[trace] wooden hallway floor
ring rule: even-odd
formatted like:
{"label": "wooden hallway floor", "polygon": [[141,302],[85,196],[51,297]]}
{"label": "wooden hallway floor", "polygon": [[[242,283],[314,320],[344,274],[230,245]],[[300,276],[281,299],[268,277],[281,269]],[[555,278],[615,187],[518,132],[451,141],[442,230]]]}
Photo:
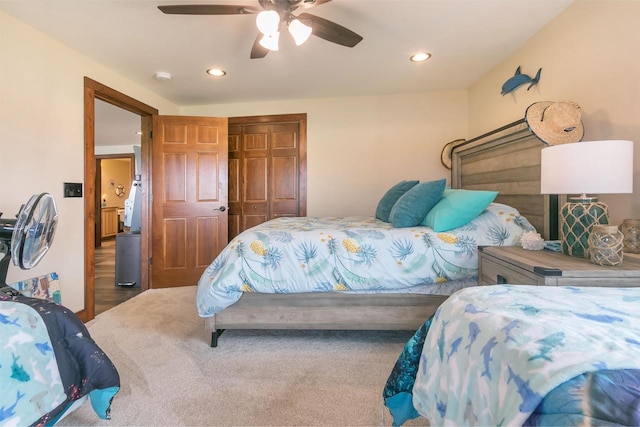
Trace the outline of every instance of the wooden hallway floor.
{"label": "wooden hallway floor", "polygon": [[115,238],[102,240],[102,246],[95,248],[95,314],[97,315],[139,294],[142,290],[138,287],[121,287],[115,285]]}

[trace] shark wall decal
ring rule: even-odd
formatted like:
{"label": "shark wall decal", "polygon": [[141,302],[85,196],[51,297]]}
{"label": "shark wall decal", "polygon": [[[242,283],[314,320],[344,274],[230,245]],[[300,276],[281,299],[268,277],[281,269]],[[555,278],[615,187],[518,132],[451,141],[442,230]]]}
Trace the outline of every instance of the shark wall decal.
{"label": "shark wall decal", "polygon": [[527,90],[531,89],[534,86],[539,82],[542,68],[539,69],[536,74],[533,78],[528,75],[521,73],[521,68],[522,67],[518,66],[515,72],[514,76],[510,77],[502,86],[501,94],[504,95],[512,91],[525,84],[529,83]]}

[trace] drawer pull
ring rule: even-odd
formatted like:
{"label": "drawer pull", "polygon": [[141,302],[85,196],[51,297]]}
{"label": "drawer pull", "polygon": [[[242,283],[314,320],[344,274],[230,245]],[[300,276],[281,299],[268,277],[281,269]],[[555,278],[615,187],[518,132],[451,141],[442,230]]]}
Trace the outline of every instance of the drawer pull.
{"label": "drawer pull", "polygon": [[503,276],[499,274],[498,274],[496,278],[497,278],[497,284],[506,284],[507,282],[506,278]]}

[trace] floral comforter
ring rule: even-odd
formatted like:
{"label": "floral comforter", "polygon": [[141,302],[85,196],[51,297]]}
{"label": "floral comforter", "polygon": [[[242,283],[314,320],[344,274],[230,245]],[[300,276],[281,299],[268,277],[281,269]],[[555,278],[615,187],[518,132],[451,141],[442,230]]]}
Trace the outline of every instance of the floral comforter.
{"label": "floral comforter", "polygon": [[430,227],[393,228],[391,224],[369,217],[316,218],[306,217],[283,217],[266,222],[239,234],[208,267],[199,280],[197,292],[197,306],[200,317],[209,317],[237,301],[243,292],[280,293],[324,292],[415,292],[418,286],[421,293],[448,295],[464,286],[477,285],[478,245],[513,245],[519,243],[521,235],[531,225],[514,209],[505,205],[494,203],[468,225],[443,233],[436,233]]}
{"label": "floral comforter", "polygon": [[497,285],[464,289],[449,297],[406,345],[387,382],[383,396],[397,426],[421,415],[427,418],[431,425],[547,425],[562,426],[585,425],[640,425],[640,327],[639,316],[640,288],[597,288]]}
{"label": "floral comforter", "polygon": [[26,297],[8,288],[3,288],[0,293],[0,426],[53,425],[67,413],[89,397],[94,410],[99,418],[109,419],[111,402],[120,385],[118,372],[112,363],[91,338],[86,328],[73,312],[58,304],[44,300]]}

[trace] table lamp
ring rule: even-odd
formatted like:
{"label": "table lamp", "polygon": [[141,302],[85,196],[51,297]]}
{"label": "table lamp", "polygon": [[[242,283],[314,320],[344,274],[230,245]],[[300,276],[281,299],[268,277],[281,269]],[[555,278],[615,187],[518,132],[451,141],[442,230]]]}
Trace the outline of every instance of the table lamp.
{"label": "table lamp", "polygon": [[571,256],[589,258],[588,237],[594,224],[609,224],[608,207],[596,197],[588,197],[586,193],[595,194],[633,193],[633,142],[625,140],[604,140],[602,141],[587,141],[551,146],[541,149],[541,194],[581,195],[577,197],[570,197],[562,207],[560,213],[560,238],[563,253]]}

